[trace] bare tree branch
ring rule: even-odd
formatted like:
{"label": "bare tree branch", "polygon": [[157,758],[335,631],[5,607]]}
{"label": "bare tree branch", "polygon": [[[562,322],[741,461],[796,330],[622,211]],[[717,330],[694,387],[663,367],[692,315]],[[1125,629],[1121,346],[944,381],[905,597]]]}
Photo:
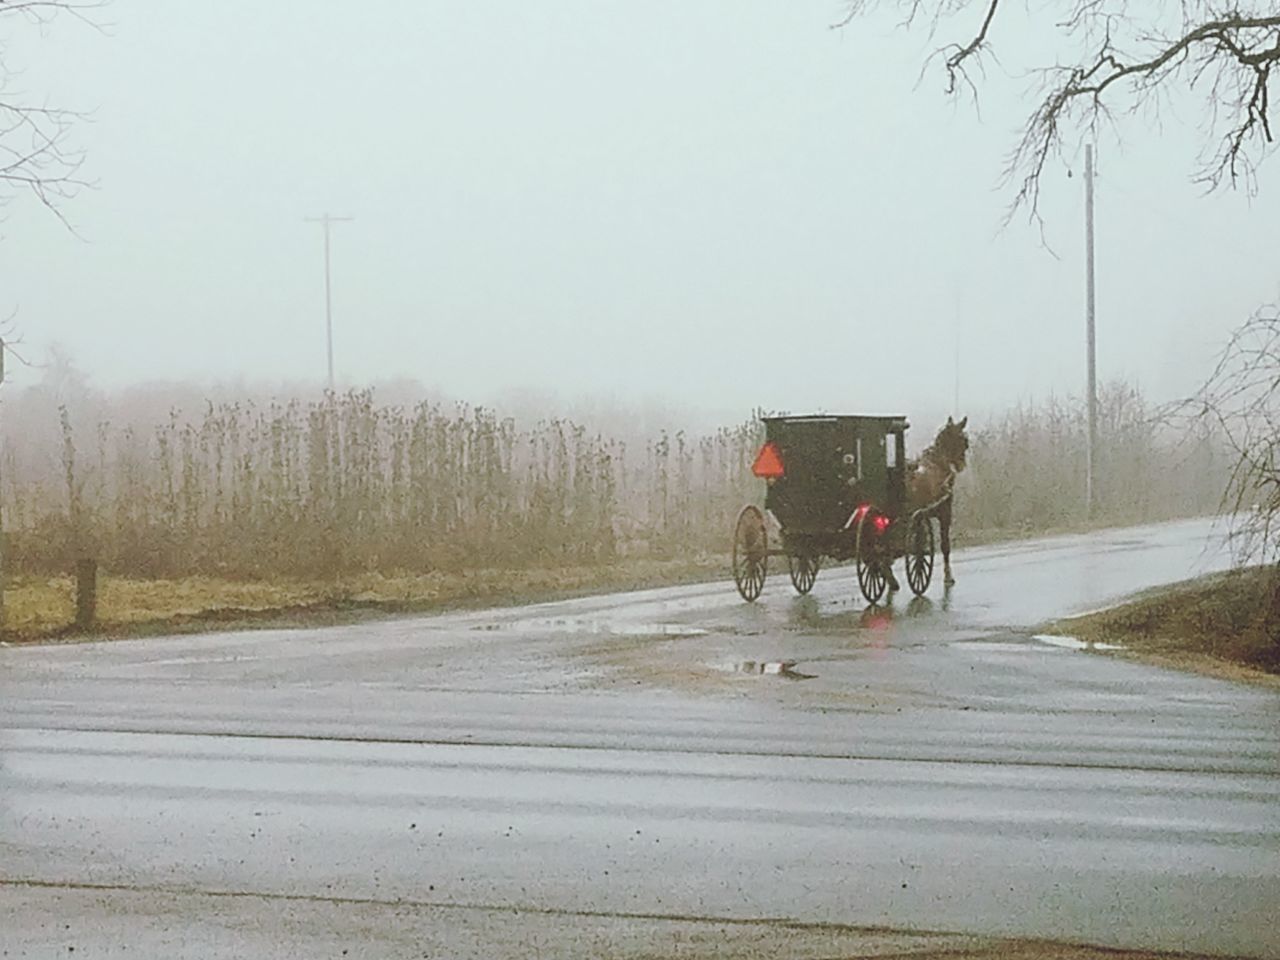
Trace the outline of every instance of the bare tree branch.
{"label": "bare tree branch", "polygon": [[[22,194],[28,194],[70,228],[60,207],[63,202],[74,197],[80,189],[92,184],[81,175],[85,153],[73,145],[72,134],[76,126],[87,118],[82,113],[66,108],[31,102],[25,92],[16,88],[16,76],[6,63],[0,62],[0,206],[6,205]],[[45,30],[59,15],[70,15],[90,24],[89,14],[103,5],[101,0],[0,0],[0,23],[6,18],[20,18],[38,29]]]}
{"label": "bare tree branch", "polygon": [[[1193,178],[1211,189],[1225,183],[1252,185],[1252,171],[1274,141],[1271,117],[1270,83],[1280,59],[1280,11],[1270,2],[1226,6],[1207,0],[1183,0],[1176,18],[1158,4],[1133,14],[1128,0],[1048,0],[1061,11],[1054,25],[1065,63],[1028,68],[1040,83],[1034,108],[1007,160],[1003,175],[1014,191],[1009,217],[1021,211],[1038,220],[1039,181],[1046,164],[1104,123],[1139,113],[1178,86],[1199,97],[1206,119],[1203,148]],[[996,20],[1008,12],[999,0],[848,0],[844,16],[833,26],[844,29],[876,8],[889,7],[902,11],[904,27],[928,20],[930,34],[954,26],[969,39],[942,45],[935,54],[946,70],[946,93],[979,89],[971,71],[991,49]]]}
{"label": "bare tree branch", "polygon": [[[18,310],[14,309],[0,321],[0,347],[6,356],[12,357],[25,367],[32,367],[33,365],[22,350],[23,342],[21,335],[17,333],[16,319]],[[3,367],[3,358],[0,358],[0,367]]]}
{"label": "bare tree branch", "polygon": [[1225,440],[1235,460],[1222,503],[1223,511],[1233,516],[1233,545],[1239,561],[1273,563],[1280,559],[1280,446],[1276,441],[1280,434],[1280,309],[1269,307],[1260,310],[1233,334],[1217,361],[1212,373],[1200,390],[1179,405],[1181,415],[1191,424],[1201,424]]}

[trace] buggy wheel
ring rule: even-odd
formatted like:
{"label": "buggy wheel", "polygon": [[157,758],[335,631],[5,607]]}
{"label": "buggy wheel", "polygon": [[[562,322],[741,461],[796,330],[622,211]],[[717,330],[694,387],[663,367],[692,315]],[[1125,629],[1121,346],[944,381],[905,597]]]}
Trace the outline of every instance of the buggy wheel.
{"label": "buggy wheel", "polygon": [[884,594],[887,587],[888,581],[884,571],[882,559],[876,555],[880,552],[873,543],[871,534],[867,532],[867,522],[870,516],[864,515],[858,524],[855,547],[856,551],[856,571],[861,592],[868,603],[875,605]]}
{"label": "buggy wheel", "polygon": [[808,594],[813,586],[820,568],[820,557],[805,554],[797,555],[788,554],[788,564],[791,581],[796,591],[802,595]]}
{"label": "buggy wheel", "polygon": [[739,593],[748,603],[756,600],[762,592],[766,577],[768,552],[767,535],[763,514],[754,504],[742,508],[735,525],[732,560],[733,577]]}
{"label": "buggy wheel", "polygon": [[926,516],[912,522],[905,559],[907,577],[910,588],[916,596],[923,596],[930,584],[934,566],[934,538],[932,520]]}

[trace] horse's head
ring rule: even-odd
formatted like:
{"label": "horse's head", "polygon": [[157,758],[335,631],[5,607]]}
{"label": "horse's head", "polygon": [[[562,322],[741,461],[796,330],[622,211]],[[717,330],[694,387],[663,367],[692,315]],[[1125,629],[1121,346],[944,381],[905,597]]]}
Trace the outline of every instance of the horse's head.
{"label": "horse's head", "polygon": [[958,422],[949,417],[945,426],[941,428],[932,447],[940,459],[958,473],[965,469],[967,452],[969,447],[969,439],[966,432],[967,416]]}

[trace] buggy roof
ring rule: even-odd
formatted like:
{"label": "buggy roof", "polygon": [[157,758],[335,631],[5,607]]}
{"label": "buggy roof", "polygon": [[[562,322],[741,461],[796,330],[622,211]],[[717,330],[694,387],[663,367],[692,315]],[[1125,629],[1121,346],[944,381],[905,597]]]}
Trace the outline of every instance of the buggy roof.
{"label": "buggy roof", "polygon": [[782,415],[762,417],[762,421],[767,423],[776,422],[790,423],[819,422],[843,422],[869,426],[878,426],[885,430],[907,429],[909,425],[905,416],[873,415],[841,415],[814,414],[810,415],[786,416]]}

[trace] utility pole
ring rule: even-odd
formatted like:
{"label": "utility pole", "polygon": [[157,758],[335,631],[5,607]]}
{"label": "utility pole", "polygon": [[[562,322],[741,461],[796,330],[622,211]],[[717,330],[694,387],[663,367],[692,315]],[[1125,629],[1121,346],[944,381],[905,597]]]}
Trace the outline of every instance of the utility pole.
{"label": "utility pole", "polygon": [[1086,508],[1088,517],[1092,519],[1095,507],[1095,468],[1097,433],[1097,399],[1095,331],[1095,268],[1094,217],[1094,183],[1093,144],[1085,144],[1086,281],[1087,385],[1087,407]]}
{"label": "utility pole", "polygon": [[326,321],[327,361],[328,387],[331,392],[335,388],[334,371],[330,268],[330,228],[333,223],[352,221],[352,217],[332,217],[327,212],[317,218],[305,218],[307,222],[322,223],[324,240],[325,301]]}

